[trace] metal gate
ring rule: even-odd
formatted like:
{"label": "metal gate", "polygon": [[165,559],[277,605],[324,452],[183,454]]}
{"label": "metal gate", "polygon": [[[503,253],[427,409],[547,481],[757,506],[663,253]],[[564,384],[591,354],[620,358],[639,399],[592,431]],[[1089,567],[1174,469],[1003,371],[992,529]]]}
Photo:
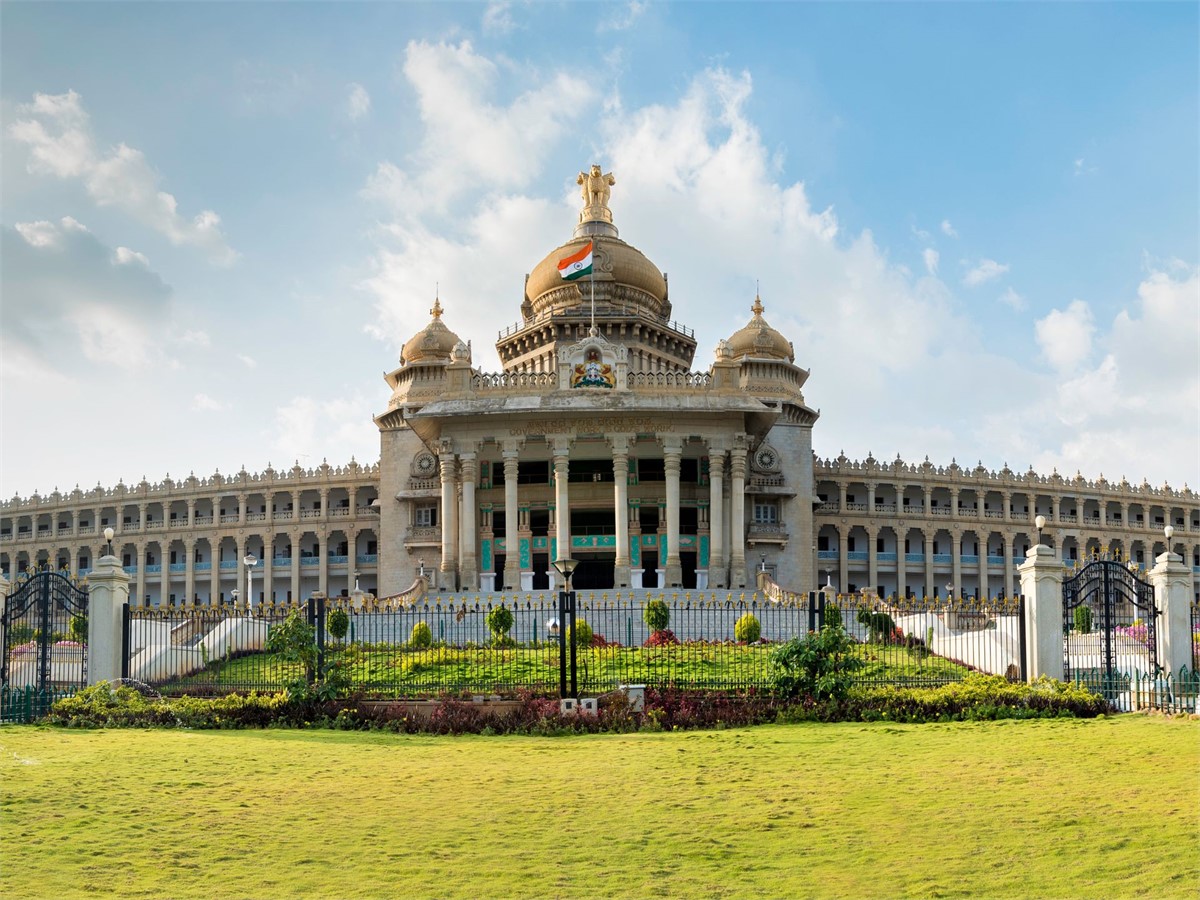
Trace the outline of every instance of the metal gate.
{"label": "metal gate", "polygon": [[87,683],[87,628],[88,590],[66,574],[43,569],[21,575],[5,603],[0,620],[0,646],[4,650],[0,668],[0,721],[27,722],[43,717],[55,700],[73,693]]}
{"label": "metal gate", "polygon": [[1147,680],[1158,673],[1156,633],[1159,611],[1155,605],[1153,585],[1139,578],[1133,569],[1117,560],[1096,559],[1063,583],[1064,677],[1095,689],[1111,702],[1130,690],[1131,679]]}

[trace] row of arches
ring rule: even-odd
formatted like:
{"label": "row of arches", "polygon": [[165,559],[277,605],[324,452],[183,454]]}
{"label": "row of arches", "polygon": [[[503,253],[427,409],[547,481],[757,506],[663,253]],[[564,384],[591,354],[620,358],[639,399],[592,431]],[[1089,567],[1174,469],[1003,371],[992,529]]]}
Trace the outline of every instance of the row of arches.
{"label": "row of arches", "polygon": [[[257,533],[240,540],[232,535],[140,540],[115,539],[111,550],[131,579],[131,604],[152,606],[187,602],[207,605],[232,601],[235,588],[242,599],[250,592],[255,602],[296,600],[315,591],[346,595],[358,584],[363,590],[374,592],[377,584],[378,538],[374,529],[344,530],[337,528]],[[86,575],[107,550],[106,545],[75,544],[0,552],[0,573],[10,579],[34,568],[45,567]],[[245,563],[248,556],[255,560],[252,566]]]}

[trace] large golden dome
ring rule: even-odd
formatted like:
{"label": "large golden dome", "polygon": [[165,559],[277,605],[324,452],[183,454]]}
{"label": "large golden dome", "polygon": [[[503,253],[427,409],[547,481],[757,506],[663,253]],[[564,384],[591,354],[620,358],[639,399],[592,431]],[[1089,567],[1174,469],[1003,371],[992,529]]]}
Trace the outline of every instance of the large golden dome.
{"label": "large golden dome", "polygon": [[593,269],[597,295],[618,302],[650,306],[656,314],[663,315],[667,293],[667,282],[661,271],[641,252],[615,236],[593,234],[578,236],[552,251],[535,266],[528,278],[526,292],[535,313],[568,304],[567,300],[573,298],[575,303],[589,294],[590,286],[586,278],[575,282],[564,282],[558,271],[559,261],[579,251],[590,241],[594,242]]}
{"label": "large golden dome", "polygon": [[779,332],[770,326],[762,316],[764,308],[758,295],[751,309],[753,316],[750,322],[743,328],[733,334],[728,341],[728,347],[733,358],[751,357],[758,358],[783,359],[794,363],[794,351],[791,343]]}
{"label": "large golden dome", "polygon": [[459,337],[448,329],[441,319],[443,311],[439,299],[435,299],[435,304],[430,311],[433,317],[429,324],[414,336],[404,345],[401,356],[402,363],[407,364],[417,362],[450,360],[455,346],[460,343]]}

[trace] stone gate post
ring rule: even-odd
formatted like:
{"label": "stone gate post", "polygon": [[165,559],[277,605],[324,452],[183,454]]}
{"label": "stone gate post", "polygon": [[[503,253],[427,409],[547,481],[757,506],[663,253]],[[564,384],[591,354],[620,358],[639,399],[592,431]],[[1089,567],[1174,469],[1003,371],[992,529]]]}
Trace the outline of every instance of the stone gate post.
{"label": "stone gate post", "polygon": [[6,610],[7,597],[10,589],[10,583],[1,572],[0,575],[0,652],[5,652],[7,648],[7,636],[5,633],[3,621],[3,615]]}
{"label": "stone gate post", "polygon": [[99,558],[94,569],[88,574],[89,591],[88,614],[88,685],[93,685],[101,681],[112,681],[122,676],[123,636],[123,607],[128,602],[130,576],[126,573],[115,556],[106,555]]}
{"label": "stone gate post", "polygon": [[1191,671],[1193,667],[1190,610],[1193,592],[1192,572],[1180,555],[1168,551],[1158,556],[1154,567],[1147,575],[1154,588],[1155,604],[1160,613],[1157,631],[1157,653],[1159,662],[1166,672],[1176,675],[1183,669]]}
{"label": "stone gate post", "polygon": [[1026,640],[1026,675],[1030,681],[1042,675],[1062,681],[1064,674],[1063,615],[1062,585],[1063,577],[1062,565],[1051,548],[1039,543],[1028,550],[1026,561],[1019,566],[1021,591],[1025,598]]}

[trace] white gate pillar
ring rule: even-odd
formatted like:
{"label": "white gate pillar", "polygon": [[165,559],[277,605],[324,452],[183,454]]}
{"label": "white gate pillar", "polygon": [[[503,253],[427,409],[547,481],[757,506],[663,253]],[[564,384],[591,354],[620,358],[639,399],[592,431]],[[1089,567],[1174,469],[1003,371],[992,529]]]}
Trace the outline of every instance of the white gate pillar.
{"label": "white gate pillar", "polygon": [[1059,680],[1064,678],[1063,612],[1062,584],[1063,578],[1062,565],[1051,548],[1039,543],[1029,549],[1026,561],[1019,566],[1021,592],[1025,597],[1026,638],[1026,676],[1029,681],[1043,675]]}
{"label": "white gate pillar", "polygon": [[7,597],[10,589],[10,583],[1,572],[0,575],[0,652],[6,652],[8,645],[3,623],[3,615],[6,610]]}
{"label": "white gate pillar", "polygon": [[129,598],[130,576],[124,571],[115,555],[105,555],[98,560],[94,569],[88,575],[89,592],[88,607],[88,686],[103,681],[112,681],[121,677],[124,647],[123,642],[123,609]]}
{"label": "white gate pillar", "polygon": [[1193,667],[1190,610],[1193,592],[1193,579],[1191,571],[1180,555],[1169,551],[1157,556],[1155,566],[1147,575],[1154,588],[1155,604],[1161,614],[1157,626],[1157,653],[1159,662],[1166,672],[1176,675],[1183,669],[1191,671]]}

